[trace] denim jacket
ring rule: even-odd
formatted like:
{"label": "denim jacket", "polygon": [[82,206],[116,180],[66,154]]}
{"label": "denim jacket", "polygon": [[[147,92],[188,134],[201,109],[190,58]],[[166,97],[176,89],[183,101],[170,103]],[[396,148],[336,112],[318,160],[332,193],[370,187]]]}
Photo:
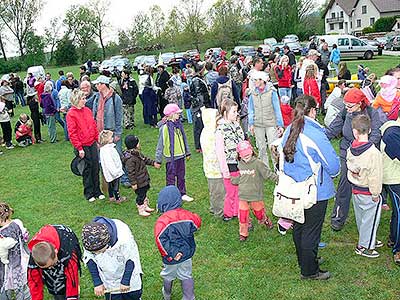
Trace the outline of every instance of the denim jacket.
{"label": "denim jacket", "polygon": [[[118,94],[114,93],[112,94],[114,95],[106,99],[104,110],[104,129],[113,131],[115,136],[121,136],[122,134],[123,115],[122,106],[122,100]],[[100,99],[98,97],[93,104],[93,108],[92,110],[94,118],[96,119],[97,111],[98,107],[98,103]],[[113,97],[115,98],[113,102]]]}

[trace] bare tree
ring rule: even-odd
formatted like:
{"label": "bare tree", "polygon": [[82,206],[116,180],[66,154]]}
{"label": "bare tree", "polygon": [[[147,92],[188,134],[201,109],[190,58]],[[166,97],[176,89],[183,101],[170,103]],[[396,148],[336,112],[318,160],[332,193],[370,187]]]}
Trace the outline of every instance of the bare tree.
{"label": "bare tree", "polygon": [[150,6],[149,13],[148,13],[150,18],[152,35],[157,41],[158,42],[160,42],[161,35],[164,30],[165,26],[165,17],[164,13],[159,5],[156,4],[151,7]]}
{"label": "bare tree", "polygon": [[54,49],[58,42],[60,41],[61,37],[62,22],[60,17],[55,17],[51,19],[50,18],[50,23],[48,27],[45,28],[45,39],[46,43],[50,46],[50,62],[51,60],[52,62],[53,58]]}
{"label": "bare tree", "polygon": [[6,26],[17,40],[20,54],[21,56],[25,56],[25,40],[27,36],[28,32],[32,31],[33,20],[38,17],[40,11],[40,7],[41,3],[40,0],[2,0],[0,3],[0,10],[1,12],[0,17]]}
{"label": "bare tree", "polygon": [[7,61],[7,58],[5,50],[4,41],[3,31],[4,29],[4,24],[2,20],[0,18],[0,49],[4,60]]}
{"label": "bare tree", "polygon": [[108,10],[109,5],[110,7],[110,1],[106,0],[92,0],[89,4],[89,9],[92,10],[94,17],[93,23],[92,23],[94,35],[96,35],[99,39],[99,40],[102,50],[103,59],[105,59],[106,55],[105,47],[104,42],[104,35],[107,29],[111,26],[109,22],[106,21],[106,13]]}

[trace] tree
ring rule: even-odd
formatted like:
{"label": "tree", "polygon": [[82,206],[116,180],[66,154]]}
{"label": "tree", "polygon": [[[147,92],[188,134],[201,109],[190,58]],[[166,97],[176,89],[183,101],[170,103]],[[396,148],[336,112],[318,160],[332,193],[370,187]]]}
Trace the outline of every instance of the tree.
{"label": "tree", "polygon": [[250,0],[251,14],[256,29],[260,38],[264,38],[268,36],[272,36],[280,40],[285,35],[291,33],[295,33],[303,29],[304,29],[302,23],[304,19],[314,8],[314,0]]}
{"label": "tree", "polygon": [[45,61],[45,56],[44,52],[45,42],[43,37],[39,36],[38,36],[32,31],[28,31],[28,32],[25,39],[26,48],[25,59],[30,65],[40,65],[44,63]]}
{"label": "tree", "polygon": [[102,49],[102,53],[103,59],[104,60],[106,56],[106,51],[104,41],[104,35],[109,27],[110,27],[110,23],[106,21],[106,13],[110,4],[111,3],[107,0],[92,0],[89,4],[89,6],[91,10],[94,17],[92,24],[93,28],[94,35],[96,35],[99,39],[100,44]]}
{"label": "tree", "polygon": [[219,0],[210,8],[209,15],[211,16],[212,28],[211,30],[213,39],[225,48],[230,46],[237,45],[241,39],[243,35],[243,31],[245,20],[245,16],[244,5],[243,0],[236,1],[232,0]]}
{"label": "tree", "polygon": [[52,17],[54,18],[50,19],[49,26],[45,28],[45,38],[46,44],[50,46],[50,61],[54,60],[53,59],[53,55],[55,46],[56,46],[60,39],[62,24],[60,17]]}
{"label": "tree", "polygon": [[4,41],[3,32],[4,28],[4,24],[2,20],[0,18],[0,48],[4,61],[7,61],[7,58],[5,50]]}
{"label": "tree", "polygon": [[391,31],[396,21],[396,19],[400,16],[394,16],[390,17],[384,17],[377,20],[373,25],[374,32],[386,32]]}
{"label": "tree", "polygon": [[72,5],[67,11],[63,22],[67,29],[67,36],[78,46],[81,53],[81,60],[83,61],[88,53],[87,49],[89,44],[90,44],[94,35],[94,26],[93,24],[95,17],[90,9],[82,5]]}
{"label": "tree", "polygon": [[193,44],[199,50],[199,45],[203,37],[206,26],[205,19],[202,12],[202,0],[180,0],[180,3],[178,11],[178,18],[184,29],[184,33],[188,43]]}
{"label": "tree", "polygon": [[148,29],[150,28],[150,20],[148,15],[142,11],[139,11],[137,15],[134,18],[134,23],[132,28],[129,33],[130,33],[130,37],[132,41],[134,41],[137,46],[143,47],[149,45],[153,39],[153,37],[151,33]]}
{"label": "tree", "polygon": [[158,5],[153,5],[149,10],[149,17],[151,28],[152,35],[154,39],[158,42],[160,42],[161,36],[164,30],[165,26],[165,16],[160,6]]}
{"label": "tree", "polygon": [[176,48],[180,43],[180,39],[182,31],[182,25],[179,21],[178,15],[179,13],[176,7],[173,7],[170,12],[162,34],[162,40],[166,42],[166,44],[167,44]]}
{"label": "tree", "polygon": [[18,44],[20,55],[23,56],[25,55],[25,44],[28,33],[32,30],[33,20],[37,19],[38,16],[41,10],[40,8],[41,2],[40,0],[2,0],[0,3],[0,17],[5,25],[16,39]]}
{"label": "tree", "polygon": [[63,65],[61,66],[69,65],[73,65],[77,63],[77,59],[78,57],[75,45],[74,46],[73,40],[69,39],[68,36],[64,36],[58,43],[54,54],[57,66],[58,65]]}
{"label": "tree", "polygon": [[131,40],[129,38],[127,34],[124,30],[119,30],[118,33],[118,44],[122,50],[123,49],[128,48],[131,44]]}

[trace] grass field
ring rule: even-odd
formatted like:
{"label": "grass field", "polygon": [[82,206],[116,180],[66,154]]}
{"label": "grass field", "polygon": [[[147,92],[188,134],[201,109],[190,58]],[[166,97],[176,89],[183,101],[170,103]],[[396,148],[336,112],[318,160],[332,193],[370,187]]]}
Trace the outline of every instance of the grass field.
{"label": "grass field", "polygon": [[[376,259],[363,258],[353,253],[357,240],[357,232],[352,208],[347,225],[341,232],[335,233],[330,228],[329,216],[333,201],[329,205],[321,239],[327,243],[327,247],[319,252],[326,259],[323,268],[328,270],[334,275],[329,281],[323,282],[300,281],[294,246],[291,235],[281,236],[276,230],[266,231],[264,227],[257,226],[245,243],[239,243],[237,220],[226,223],[211,216],[208,212],[209,205],[207,183],[202,170],[202,156],[192,152],[192,158],[187,164],[187,193],[196,199],[193,203],[185,203],[183,207],[199,214],[203,221],[201,230],[196,234],[197,250],[193,260],[193,273],[195,281],[196,298],[201,300],[222,299],[226,300],[285,299],[358,299],[400,299],[399,281],[400,269],[393,264],[390,249],[386,247],[379,250],[381,256]],[[8,202],[15,210],[15,218],[20,218],[33,235],[43,224],[65,224],[71,226],[80,237],[82,225],[99,215],[120,219],[129,225],[138,244],[144,275],[144,300],[161,300],[161,259],[154,242],[153,229],[157,214],[145,219],[138,217],[132,191],[122,188],[121,193],[131,200],[120,205],[112,204],[107,201],[88,202],[83,199],[81,178],[70,173],[69,164],[73,157],[72,146],[64,141],[61,127],[57,124],[58,144],[45,143],[22,149],[5,150],[0,159],[0,177],[1,189],[0,200]],[[141,115],[141,105],[139,101],[136,107],[137,129],[125,131],[123,135],[133,133],[140,137],[143,153],[153,158],[159,131],[143,125]],[[149,169],[152,180],[149,197],[154,207],[159,192],[165,184],[165,170],[164,165],[161,170]],[[380,57],[364,63],[380,75],[399,62],[393,57]],[[81,279],[81,300],[96,299],[88,270],[84,267]],[[389,228],[390,212],[382,212],[381,223],[377,237],[386,243]],[[267,212],[271,215],[273,184],[267,181],[265,188]],[[194,149],[191,125],[185,124],[186,131],[191,148]],[[181,299],[180,283],[176,282],[173,292],[173,299]],[[353,73],[359,61],[350,61],[349,65]],[[28,112],[28,108],[18,108],[16,114]],[[47,128],[42,126],[42,136],[47,139]],[[55,79],[58,68],[49,69]],[[64,70],[78,70],[76,66]],[[15,116],[12,125],[17,121]]]}

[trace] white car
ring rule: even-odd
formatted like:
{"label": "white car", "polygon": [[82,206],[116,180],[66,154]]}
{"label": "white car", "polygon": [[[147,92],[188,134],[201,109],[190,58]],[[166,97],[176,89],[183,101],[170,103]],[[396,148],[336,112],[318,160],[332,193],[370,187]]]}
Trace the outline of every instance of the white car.
{"label": "white car", "polygon": [[272,45],[268,44],[263,44],[258,46],[260,47],[258,48],[262,48],[262,54],[265,56],[269,56],[271,54],[272,50]]}
{"label": "white car", "polygon": [[282,43],[295,42],[299,42],[299,39],[297,35],[293,34],[288,34],[290,35],[286,35],[282,40]]}

